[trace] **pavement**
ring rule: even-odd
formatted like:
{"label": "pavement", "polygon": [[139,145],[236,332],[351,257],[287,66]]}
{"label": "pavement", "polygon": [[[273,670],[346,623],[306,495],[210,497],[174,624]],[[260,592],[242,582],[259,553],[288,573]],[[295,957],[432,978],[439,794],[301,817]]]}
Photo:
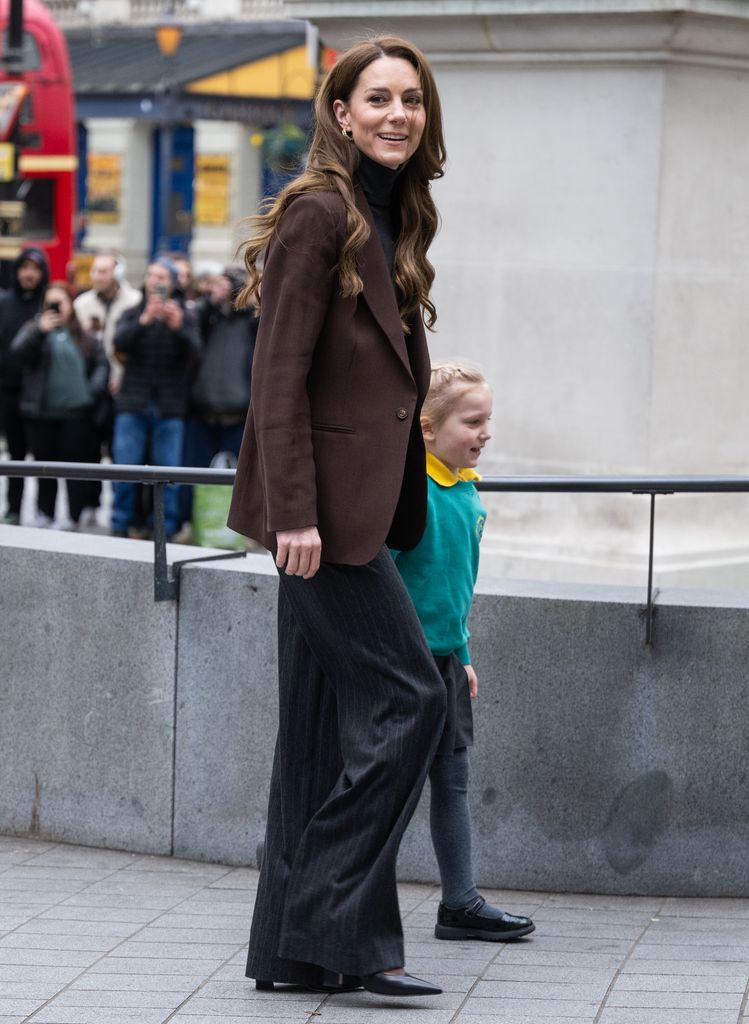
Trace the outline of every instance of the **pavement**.
{"label": "pavement", "polygon": [[445,942],[432,936],[439,893],[434,885],[402,884],[399,888],[406,939],[407,969],[442,985],[442,996],[395,1000],[360,992],[326,997],[292,989],[261,994],[244,975],[247,934],[257,882],[256,870],[0,836],[0,1024],[254,1024],[566,1024],[749,1024],[749,900],[601,896],[483,890],[485,895],[512,912],[530,914],[538,925],[534,934],[515,943]]}

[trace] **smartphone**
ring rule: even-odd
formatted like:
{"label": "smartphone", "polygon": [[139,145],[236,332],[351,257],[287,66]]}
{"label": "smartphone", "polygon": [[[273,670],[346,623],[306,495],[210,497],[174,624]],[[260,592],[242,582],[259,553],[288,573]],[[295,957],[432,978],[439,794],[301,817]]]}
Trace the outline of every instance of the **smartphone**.
{"label": "smartphone", "polygon": [[168,291],[165,285],[158,284],[154,286],[153,291],[154,295],[163,299],[167,299]]}
{"label": "smartphone", "polygon": [[61,310],[61,306],[59,301],[50,301],[46,306],[47,310],[59,314]]}

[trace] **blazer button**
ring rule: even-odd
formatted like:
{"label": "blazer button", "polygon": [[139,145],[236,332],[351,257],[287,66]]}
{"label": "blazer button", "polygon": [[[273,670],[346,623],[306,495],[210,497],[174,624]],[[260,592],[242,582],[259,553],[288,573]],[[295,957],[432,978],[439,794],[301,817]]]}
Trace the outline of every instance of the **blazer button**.
{"label": "blazer button", "polygon": [[408,411],[402,407],[397,409],[396,415],[399,420],[405,420],[408,415]]}

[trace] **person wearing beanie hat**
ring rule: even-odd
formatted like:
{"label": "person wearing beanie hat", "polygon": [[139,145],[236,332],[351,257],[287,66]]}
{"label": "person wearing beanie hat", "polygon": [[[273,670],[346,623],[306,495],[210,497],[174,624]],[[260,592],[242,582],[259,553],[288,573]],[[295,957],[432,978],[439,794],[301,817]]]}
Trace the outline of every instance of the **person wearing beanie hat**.
{"label": "person wearing beanie hat", "polygon": [[[228,266],[211,282],[209,294],[197,304],[198,322],[203,343],[202,358],[191,387],[190,408],[186,424],[183,465],[208,468],[216,455],[225,451],[238,457],[250,397],[251,371],[258,322],[253,313],[245,309],[238,310],[233,306],[237,296],[247,283],[244,268]],[[180,509],[182,528],[176,539],[186,542],[191,539],[192,498],[194,489],[186,484],[180,491]]]}
{"label": "person wearing beanie hat", "polygon": [[[123,313],[115,329],[114,351],[125,367],[120,389],[115,398],[115,421],[113,443],[113,462],[120,464],[171,466],[181,465],[185,418],[189,391],[189,374],[200,354],[200,339],[194,312],[185,306],[177,285],[176,267],[166,258],[158,257],[147,268],[142,301]],[[134,523],[136,484],[116,482],[113,489],[112,533],[118,536],[127,536]],[[179,526],[178,489],[171,484],[165,488],[164,510],[167,535],[175,534]]]}
{"label": "person wearing beanie hat", "polygon": [[170,294],[178,289],[179,285],[179,273],[177,265],[169,258],[165,256],[159,256],[154,261],[152,265],[163,267],[168,271],[170,280]]}
{"label": "person wearing beanie hat", "polygon": [[[49,270],[46,256],[41,248],[30,246],[22,250],[14,263],[12,287],[0,297],[0,431],[5,437],[11,459],[20,461],[25,458],[27,449],[24,421],[20,408],[22,369],[18,360],[11,352],[11,344],[22,326],[35,317],[40,310],[44,291],[49,280]],[[6,510],[0,521],[8,524],[19,525],[23,492],[23,478],[9,478]]]}

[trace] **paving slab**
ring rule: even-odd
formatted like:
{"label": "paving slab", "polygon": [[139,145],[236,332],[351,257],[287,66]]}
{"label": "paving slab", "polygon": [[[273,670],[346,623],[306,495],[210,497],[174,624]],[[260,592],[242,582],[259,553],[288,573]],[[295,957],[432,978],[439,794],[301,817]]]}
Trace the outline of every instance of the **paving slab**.
{"label": "paving slab", "polygon": [[735,1024],[737,1019],[736,1014],[732,1011],[714,1009],[704,1010],[674,1009],[659,1009],[647,1008],[639,1009],[612,1007],[606,1007],[596,1024]]}
{"label": "paving slab", "polygon": [[[0,921],[6,924],[0,940],[0,1024],[305,1024],[615,1024],[749,1024],[749,900],[695,900],[498,891],[485,893],[495,904],[535,917],[537,931],[516,943],[442,942],[433,935],[440,892],[432,885],[407,884],[400,887],[408,966],[414,974],[443,983],[443,995],[422,999],[392,1000],[362,992],[325,996],[289,987],[271,993],[259,992],[244,975],[247,935],[258,878],[254,870],[0,836]],[[707,928],[709,918],[721,921],[721,932]]]}

